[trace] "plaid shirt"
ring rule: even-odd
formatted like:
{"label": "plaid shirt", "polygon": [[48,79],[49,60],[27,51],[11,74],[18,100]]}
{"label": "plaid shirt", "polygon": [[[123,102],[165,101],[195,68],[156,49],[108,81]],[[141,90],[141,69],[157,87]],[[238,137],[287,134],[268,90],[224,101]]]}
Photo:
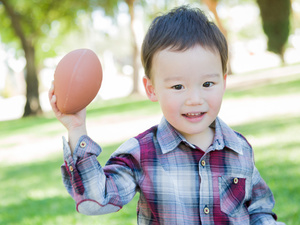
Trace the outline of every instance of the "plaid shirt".
{"label": "plaid shirt", "polygon": [[96,157],[101,153],[101,148],[87,136],[81,137],[72,157],[68,144],[64,138],[64,155],[65,163],[61,168],[65,187],[76,202],[78,212],[89,215],[103,214],[118,211],[133,198],[136,192],[140,193],[137,211],[138,224],[191,224],[282,224],[276,221],[276,216],[272,211],[274,204],[274,199],[272,193],[260,175],[254,164],[252,148],[243,136],[231,129],[217,117],[214,124],[215,132],[214,141],[207,151],[203,151],[191,144],[180,134],[163,118],[160,124],[129,140],[119,147],[112,155],[105,167],[101,167]]}

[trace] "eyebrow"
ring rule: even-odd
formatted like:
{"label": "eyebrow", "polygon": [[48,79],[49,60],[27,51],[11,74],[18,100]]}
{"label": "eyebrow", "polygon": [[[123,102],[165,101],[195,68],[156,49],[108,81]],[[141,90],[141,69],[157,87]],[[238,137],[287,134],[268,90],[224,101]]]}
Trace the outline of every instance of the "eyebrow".
{"label": "eyebrow", "polygon": [[216,73],[212,74],[207,74],[202,76],[206,78],[207,76],[207,78],[214,77],[220,77],[220,74]]}
{"label": "eyebrow", "polygon": [[168,77],[164,79],[165,82],[170,81],[177,81],[182,80],[182,77],[178,76],[176,77]]}
{"label": "eyebrow", "polygon": [[[164,79],[165,82],[172,81],[179,81],[183,79],[183,77],[181,76],[177,76],[175,77],[169,77]],[[214,74],[207,74],[203,75],[203,78],[207,79],[210,78],[216,78],[214,77],[219,78],[220,76],[220,74],[216,73],[212,73]]]}

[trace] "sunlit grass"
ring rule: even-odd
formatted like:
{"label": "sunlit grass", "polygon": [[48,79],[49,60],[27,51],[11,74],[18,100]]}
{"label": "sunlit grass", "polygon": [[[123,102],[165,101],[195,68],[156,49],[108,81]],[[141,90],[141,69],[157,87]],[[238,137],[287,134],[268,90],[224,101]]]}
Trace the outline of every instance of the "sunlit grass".
{"label": "sunlit grass", "polygon": [[[0,191],[0,224],[38,225],[51,224],[136,224],[136,206],[137,198],[117,213],[102,216],[90,217],[76,213],[74,202],[68,194],[63,186],[60,171],[60,166],[62,162],[61,156],[54,156],[45,161],[27,164],[22,164],[15,166],[0,166],[0,180],[6,182],[1,182]],[[104,164],[119,144],[114,145],[105,146],[100,158],[100,162]]]}
{"label": "sunlit grass", "polygon": [[255,98],[271,96],[276,96],[294,94],[300,94],[300,74],[299,74],[286,78],[279,78],[275,80],[258,82],[253,85],[250,85],[244,84],[240,87],[233,88],[231,89],[227,89],[225,93],[225,98],[239,98],[250,97]]}

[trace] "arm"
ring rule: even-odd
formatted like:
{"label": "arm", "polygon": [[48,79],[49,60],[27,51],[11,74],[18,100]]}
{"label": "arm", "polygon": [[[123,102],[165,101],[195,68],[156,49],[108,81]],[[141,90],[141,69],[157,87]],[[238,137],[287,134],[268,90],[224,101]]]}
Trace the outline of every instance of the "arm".
{"label": "arm", "polygon": [[[110,159],[105,167],[102,167],[97,160],[97,156],[102,152],[101,148],[87,136],[81,136],[71,157],[71,151],[65,139],[64,141],[64,153],[65,163],[61,168],[65,187],[76,203],[76,208],[78,212],[89,215],[96,215],[109,213],[118,211],[134,197],[137,187],[137,161],[127,149],[129,149],[133,152],[139,152],[139,147],[137,142],[135,139],[131,139],[123,144],[119,149],[119,153]],[[80,145],[83,141],[86,145]]]}
{"label": "arm", "polygon": [[270,189],[260,175],[259,172],[255,166],[252,178],[252,196],[250,205],[248,209],[250,216],[250,220],[251,224],[256,225],[260,225],[258,224],[265,225],[270,224],[274,225],[285,224],[280,222],[276,222],[277,218],[276,214],[273,213],[272,210],[274,206],[275,202],[273,195]]}
{"label": "arm", "polygon": [[[56,104],[56,99],[53,84],[49,91],[49,98],[51,106],[57,118],[68,130],[69,143],[63,138],[64,159],[65,163],[61,168],[64,184],[68,192],[76,202],[78,212],[89,215],[103,214],[118,211],[121,207],[132,199],[136,191],[135,176],[133,171],[138,171],[132,167],[136,166],[135,159],[128,154],[123,154],[116,156],[106,168],[102,168],[97,160],[97,156],[101,153],[101,148],[87,136],[85,121],[86,113],[85,109],[75,114],[67,115],[60,112]],[[140,149],[137,143],[133,147],[129,145],[130,149]]]}

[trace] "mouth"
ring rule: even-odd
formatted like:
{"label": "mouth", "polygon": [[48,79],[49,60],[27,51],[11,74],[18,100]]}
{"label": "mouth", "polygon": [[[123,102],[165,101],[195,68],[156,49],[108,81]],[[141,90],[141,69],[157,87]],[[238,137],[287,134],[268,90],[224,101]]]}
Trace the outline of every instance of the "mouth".
{"label": "mouth", "polygon": [[206,112],[197,112],[193,113],[189,113],[183,114],[184,117],[189,118],[198,118],[203,116]]}

